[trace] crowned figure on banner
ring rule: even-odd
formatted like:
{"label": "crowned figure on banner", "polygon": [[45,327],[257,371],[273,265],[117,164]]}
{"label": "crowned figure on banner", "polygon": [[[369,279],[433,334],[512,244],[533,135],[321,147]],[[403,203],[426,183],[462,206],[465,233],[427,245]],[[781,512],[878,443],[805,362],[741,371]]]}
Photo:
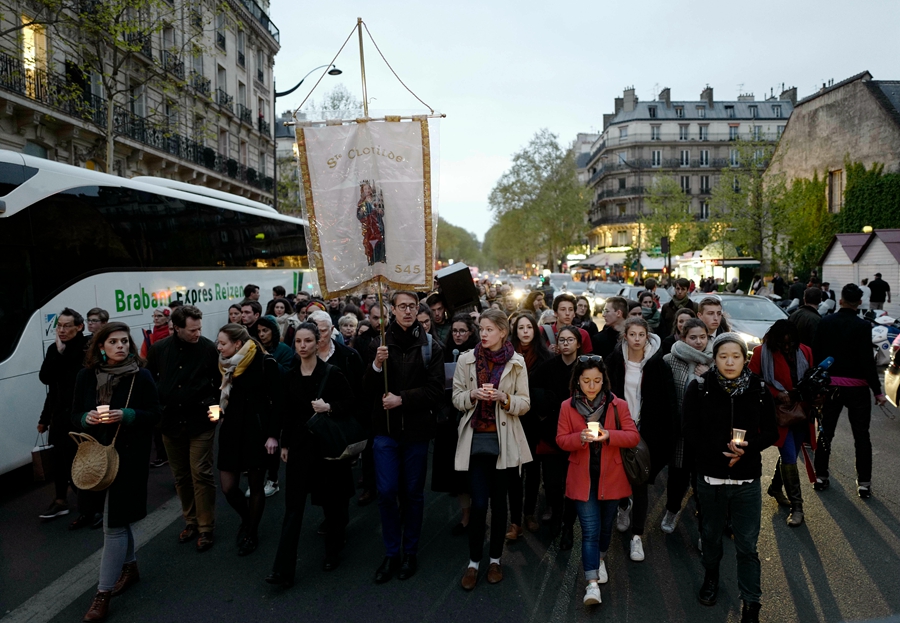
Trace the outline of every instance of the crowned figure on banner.
{"label": "crowned figure on banner", "polygon": [[363,180],[360,184],[360,196],[357,206],[357,218],[361,223],[365,252],[369,266],[379,263],[385,263],[386,259],[383,197],[376,188],[374,183],[369,180]]}

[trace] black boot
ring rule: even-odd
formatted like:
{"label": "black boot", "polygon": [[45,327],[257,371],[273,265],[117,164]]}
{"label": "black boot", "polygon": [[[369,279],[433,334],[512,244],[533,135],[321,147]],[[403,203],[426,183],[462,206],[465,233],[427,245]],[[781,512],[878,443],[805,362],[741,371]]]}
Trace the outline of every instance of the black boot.
{"label": "black boot", "polygon": [[698,594],[698,600],[702,605],[709,606],[715,605],[717,599],[719,576],[718,569],[714,571],[707,568],[704,579],[703,584]]}
{"label": "black boot", "polygon": [[761,604],[758,602],[743,602],[742,607],[742,614],[741,623],[759,623],[759,615],[761,608]]}
{"label": "black boot", "polygon": [[786,507],[791,507],[791,502],[785,495],[783,491],[783,486],[784,482],[783,477],[783,466],[780,457],[776,464],[775,469],[770,486],[768,487],[767,494],[775,499],[779,506]]}
{"label": "black boot", "polygon": [[803,507],[802,490],[799,471],[797,464],[789,465],[783,464],[782,469],[784,484],[789,499],[791,504],[791,512],[787,521],[788,526],[793,527],[799,527],[803,522],[804,518]]}

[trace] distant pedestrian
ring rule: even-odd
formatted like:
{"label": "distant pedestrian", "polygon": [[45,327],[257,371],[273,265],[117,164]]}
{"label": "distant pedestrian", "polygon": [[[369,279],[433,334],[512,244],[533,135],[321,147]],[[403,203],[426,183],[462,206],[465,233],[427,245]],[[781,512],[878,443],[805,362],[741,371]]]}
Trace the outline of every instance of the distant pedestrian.
{"label": "distant pedestrian", "polygon": [[262,308],[258,301],[253,300],[241,303],[241,324],[246,327],[250,336],[254,339],[258,337],[258,331],[257,324],[258,320],[262,314]]}
{"label": "distant pedestrian", "polygon": [[604,321],[603,329],[596,335],[592,337],[592,350],[603,357],[608,357],[619,342],[619,338],[624,328],[624,324],[628,311],[627,301],[623,297],[614,296],[606,299],[602,314]]}
{"label": "distant pedestrian", "polygon": [[[83,621],[103,621],[107,616],[111,597],[119,595],[139,580],[132,525],[147,516],[147,489],[152,432],[160,416],[160,408],[156,386],[150,373],[142,368],[142,363],[127,324],[114,322],[100,329],[91,344],[86,357],[86,368],[78,373],[70,417],[75,428],[88,433],[104,445],[114,445],[119,456],[119,467],[112,484],[99,495],[105,499],[104,526],[104,544],[100,561],[98,590]],[[102,413],[98,411],[98,405],[105,405],[107,410]]]}
{"label": "distant pedestrian", "polygon": [[821,302],[822,292],[820,288],[813,287],[805,290],[803,297],[802,305],[791,313],[789,320],[797,327],[799,342],[808,347],[812,348],[814,341],[817,328],[822,318],[818,311],[818,307]]}
{"label": "distant pedestrian", "polygon": [[586,330],[591,337],[598,333],[598,329],[592,318],[593,312],[589,300],[584,296],[576,296],[576,312],[573,321],[573,326]]}
{"label": "distant pedestrian", "polygon": [[675,313],[674,325],[672,334],[662,340],[659,353],[664,357],[671,352],[673,347],[676,342],[682,339],[682,330],[686,322],[690,319],[696,319],[696,315],[694,311],[687,307],[683,307]]}
{"label": "distant pedestrian", "polygon": [[229,323],[237,324],[241,324],[241,304],[231,304],[228,310],[228,319]]}
{"label": "distant pedestrian", "polygon": [[798,300],[802,305],[803,301],[803,294],[806,289],[806,285],[800,281],[799,277],[795,276],[789,290],[788,298],[792,300]]}
{"label": "distant pedestrian", "polygon": [[870,304],[871,290],[868,286],[868,278],[863,278],[860,285],[860,289],[862,293],[862,297],[859,309],[860,314],[863,315],[870,309]]}
{"label": "distant pedestrian", "polygon": [[773,293],[779,297],[783,298],[785,294],[786,285],[784,280],[777,271],[775,272],[773,278],[771,282]]}
{"label": "distant pedestrian", "polygon": [[675,280],[674,290],[674,294],[671,300],[662,306],[658,334],[663,338],[673,334],[675,315],[678,310],[686,308],[696,312],[697,306],[689,297],[690,282],[686,279],[680,278]]}
{"label": "distant pedestrian", "polygon": [[96,306],[88,311],[85,317],[87,329],[90,337],[109,322],[109,312]]}
{"label": "distant pedestrian", "polygon": [[720,296],[710,296],[701,300],[698,306],[697,317],[703,320],[709,332],[709,336],[711,340],[723,333],[730,332],[730,328],[724,316]]}
{"label": "distant pedestrian", "polygon": [[877,310],[883,310],[885,302],[891,303],[891,298],[890,287],[888,283],[882,279],[882,273],[875,273],[875,277],[868,285],[870,292],[870,309]]}

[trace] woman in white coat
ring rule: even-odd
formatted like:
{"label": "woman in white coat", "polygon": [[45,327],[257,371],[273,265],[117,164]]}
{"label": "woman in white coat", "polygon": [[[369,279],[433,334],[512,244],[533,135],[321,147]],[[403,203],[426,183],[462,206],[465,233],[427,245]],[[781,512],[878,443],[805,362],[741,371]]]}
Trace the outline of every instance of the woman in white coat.
{"label": "woman in white coat", "polygon": [[494,585],[503,579],[500,560],[505,540],[507,516],[507,492],[506,469],[530,462],[532,458],[519,417],[528,412],[530,405],[527,371],[523,357],[515,351],[509,339],[509,325],[506,315],[498,310],[487,310],[479,319],[481,340],[473,350],[465,352],[458,358],[453,385],[453,405],[464,414],[460,421],[454,469],[469,473],[472,502],[469,535],[470,563],[462,579],[462,587],[471,591],[477,582],[479,563],[483,555],[485,523],[489,502],[492,510],[490,538],[490,565],[486,580]]}

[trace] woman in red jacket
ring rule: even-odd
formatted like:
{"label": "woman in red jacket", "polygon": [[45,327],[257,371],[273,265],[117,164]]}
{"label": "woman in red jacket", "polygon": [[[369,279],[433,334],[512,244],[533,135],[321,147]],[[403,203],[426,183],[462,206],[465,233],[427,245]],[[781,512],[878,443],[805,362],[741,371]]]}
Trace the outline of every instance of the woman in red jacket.
{"label": "woman in red jacket", "polygon": [[[582,560],[587,584],[584,605],[600,604],[599,584],[608,582],[608,576],[603,559],[610,545],[612,527],[615,522],[619,500],[631,496],[631,487],[623,467],[620,449],[638,446],[640,437],[625,401],[610,393],[606,367],[601,357],[596,355],[584,355],[577,358],[571,382],[572,398],[563,402],[560,409],[556,441],[561,449],[569,452],[569,468],[566,483],[566,497],[574,501],[582,529]],[[591,432],[592,423],[599,423],[598,432]]]}
{"label": "woman in red jacket", "polygon": [[[798,382],[813,365],[812,350],[800,343],[798,329],[790,320],[783,319],[775,322],[769,329],[763,339],[763,343],[754,349],[749,365],[750,370],[763,378],[777,403],[787,404],[801,400],[795,389]],[[779,448],[780,457],[767,493],[777,501],[779,506],[790,507],[791,511],[787,521],[789,527],[799,527],[804,519],[801,481],[797,463],[804,442],[810,441],[815,449],[815,418],[808,418],[792,426],[779,426],[779,440],[775,445]]]}

